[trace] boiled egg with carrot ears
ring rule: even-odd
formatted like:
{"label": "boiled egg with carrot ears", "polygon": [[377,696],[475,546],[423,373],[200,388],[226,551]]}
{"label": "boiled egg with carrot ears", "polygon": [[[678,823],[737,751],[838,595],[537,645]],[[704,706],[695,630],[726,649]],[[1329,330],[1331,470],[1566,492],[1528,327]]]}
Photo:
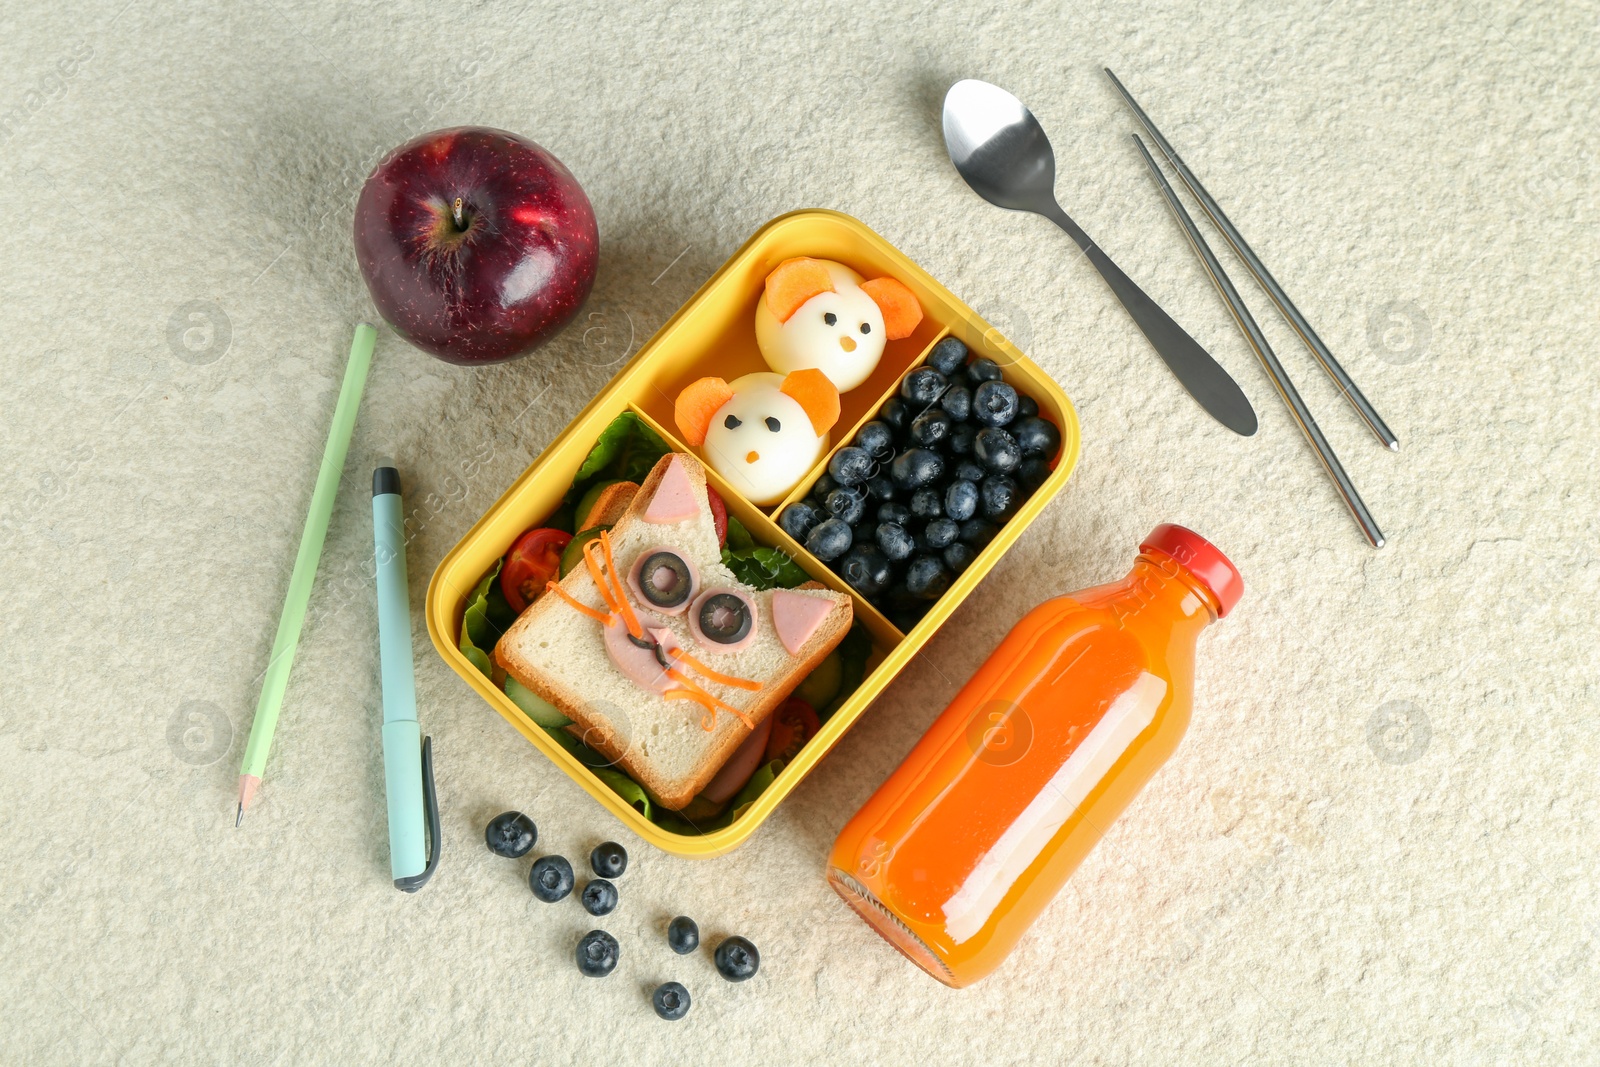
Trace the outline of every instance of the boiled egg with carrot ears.
{"label": "boiled egg with carrot ears", "polygon": [[828,435],[840,412],[838,392],[822,371],[806,368],[784,375],[768,372],[750,373],[729,383],[718,377],[701,378],[683,389],[674,402],[674,420],[685,441],[699,449],[708,465],[750,502],[762,506],[776,503],[789,493],[816,463],[828,446]]}
{"label": "boiled egg with carrot ears", "polygon": [[758,345],[769,368],[781,374],[803,369],[820,369],[841,393],[863,384],[879,363],[886,341],[909,337],[924,316],[912,290],[889,276],[866,281],[857,272],[835,261],[802,257],[784,261],[768,275],[762,296],[757,301],[755,327]]}

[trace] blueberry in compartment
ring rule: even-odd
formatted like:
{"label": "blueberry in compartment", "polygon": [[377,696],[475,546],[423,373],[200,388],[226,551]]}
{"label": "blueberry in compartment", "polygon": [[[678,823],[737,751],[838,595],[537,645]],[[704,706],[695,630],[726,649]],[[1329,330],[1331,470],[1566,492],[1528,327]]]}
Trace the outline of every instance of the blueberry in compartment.
{"label": "blueberry in compartment", "polygon": [[937,481],[944,471],[944,460],[936,451],[920,448],[911,448],[897,456],[891,466],[891,476],[898,486],[910,489],[919,488]]}
{"label": "blueberry in compartment", "polygon": [[906,526],[910,523],[912,516],[908,507],[904,504],[896,502],[889,502],[879,507],[876,518],[880,524],[894,524]]}
{"label": "blueberry in compartment", "polygon": [[987,358],[979,358],[966,367],[966,374],[969,381],[975,387],[989,381],[998,381],[1003,377],[997,362]]}
{"label": "blueberry in compartment", "polygon": [[913,559],[907,570],[905,582],[906,588],[912,596],[925,600],[935,600],[948,589],[950,582],[949,575],[941,559],[932,555],[921,555]]}
{"label": "blueberry in compartment", "polygon": [[605,977],[615,969],[619,956],[619,945],[615,938],[607,932],[593,929],[578,942],[576,950],[576,961],[581,974],[588,977]]}
{"label": "blueberry in compartment", "polygon": [[991,475],[980,484],[981,510],[984,516],[1002,522],[1011,516],[1020,502],[1020,490],[1014,479],[1004,475]]}
{"label": "blueberry in compartment", "polygon": [[682,955],[693,952],[699,946],[699,932],[697,924],[689,917],[680,915],[671,920],[667,932],[668,943],[673,952]]}
{"label": "blueberry in compartment", "polygon": [[871,475],[874,466],[873,459],[864,448],[854,445],[848,445],[839,449],[829,460],[828,471],[840,486],[851,487],[865,482]]}
{"label": "blueberry in compartment", "polygon": [[866,484],[867,493],[870,500],[881,503],[894,500],[898,494],[897,488],[890,477],[886,474],[880,474],[871,478]]}
{"label": "blueberry in compartment", "polygon": [[912,494],[909,507],[913,516],[925,519],[932,519],[940,517],[944,514],[942,494],[936,488],[923,488],[917,490]]}
{"label": "blueberry in compartment", "polygon": [[936,406],[923,412],[914,418],[909,428],[909,434],[913,442],[924,447],[934,447],[950,435],[953,424],[951,415]]}
{"label": "blueberry in compartment", "polygon": [[963,422],[970,418],[972,413],[973,393],[966,385],[954,384],[948,388],[939,401],[939,407],[958,423]]}
{"label": "blueberry in compartment", "polygon": [[968,424],[956,427],[944,443],[946,451],[953,455],[964,456],[973,454],[977,427]]}
{"label": "blueberry in compartment", "polygon": [[974,547],[980,549],[989,543],[998,532],[998,527],[992,523],[980,518],[973,518],[961,523],[960,537],[961,541]]}
{"label": "blueberry in compartment", "polygon": [[1041,456],[1029,456],[1023,460],[1016,473],[1019,483],[1030,493],[1040,487],[1049,476],[1051,472],[1046,459]]}
{"label": "blueberry in compartment", "polygon": [[929,522],[923,533],[923,540],[929,549],[941,550],[956,542],[959,535],[959,524],[951,518],[938,518]]}
{"label": "blueberry in compartment", "polygon": [[853,444],[875,459],[886,459],[891,457],[894,451],[893,440],[893,430],[888,423],[876,419],[863,425],[856,435]]}
{"label": "blueberry in compartment", "polygon": [[904,526],[894,523],[882,523],[876,528],[875,537],[878,548],[888,560],[894,561],[907,559],[915,549],[914,539]]}
{"label": "blueberry in compartment", "polygon": [[824,512],[808,501],[797,501],[784,509],[779,515],[778,524],[794,540],[804,542],[811,529],[826,517]]}
{"label": "blueberry in compartment", "polygon": [[555,903],[565,898],[574,888],[574,876],[572,867],[565,857],[557,855],[547,855],[540,858],[533,863],[529,873],[529,886],[536,898],[546,903]]}
{"label": "blueberry in compartment", "polygon": [[829,472],[823,472],[813,485],[810,496],[818,500],[824,499],[829,492],[838,487],[838,482]]}
{"label": "blueberry in compartment", "polygon": [[628,863],[628,855],[625,848],[619,843],[608,841],[600,844],[591,852],[590,859],[591,868],[597,876],[607,879],[619,878],[626,870]]}
{"label": "blueberry in compartment", "polygon": [[652,995],[652,1005],[657,1015],[664,1020],[675,1021],[683,1018],[689,1011],[691,1004],[690,994],[682,984],[677,982],[666,982],[659,986]]}
{"label": "blueberry in compartment", "polygon": [[952,480],[962,480],[977,483],[989,474],[988,470],[975,460],[971,459],[963,459],[956,464],[952,476]]}
{"label": "blueberry in compartment", "polygon": [[807,550],[819,559],[826,562],[836,559],[844,554],[851,546],[853,538],[850,526],[835,516],[820,522],[809,533],[804,544]]}
{"label": "blueberry in compartment", "polygon": [[580,896],[583,908],[593,916],[603,916],[614,910],[618,902],[618,893],[614,884],[604,878],[595,878],[587,882]]}
{"label": "blueberry in compartment", "polygon": [[889,398],[879,409],[878,419],[888,425],[895,430],[903,430],[913,414],[905,400],[897,396]]}
{"label": "blueberry in compartment", "polygon": [[943,550],[942,557],[947,568],[954,574],[958,574],[965,570],[973,561],[976,557],[976,551],[969,545],[958,541]]}
{"label": "blueberry in compartment", "polygon": [[1046,458],[1053,457],[1061,442],[1059,430],[1050,422],[1035,416],[1020,419],[1011,426],[1010,430],[1024,456],[1040,456]]}
{"label": "blueberry in compartment", "polygon": [[1025,418],[1039,415],[1039,408],[1037,402],[1032,398],[1024,394],[1019,396],[1018,403],[1018,418]]}
{"label": "blueberry in compartment", "polygon": [[978,386],[973,395],[972,405],[974,419],[987,426],[1007,426],[1016,418],[1018,395],[1014,387],[1002,381],[988,381]]}
{"label": "blueberry in compartment", "polygon": [[991,426],[983,428],[976,436],[974,444],[974,457],[992,472],[1006,474],[1016,469],[1021,462],[1022,454],[1014,437],[1006,429]]}
{"label": "blueberry in compartment", "polygon": [[754,976],[759,969],[760,955],[755,946],[746,938],[739,936],[731,936],[720,943],[714,953],[714,960],[718,971],[723,977],[732,982],[742,982]]}
{"label": "blueberry in compartment", "polygon": [[537,830],[534,821],[519,811],[507,811],[493,818],[486,826],[485,835],[487,846],[494,854],[507,858],[520,858],[532,849],[537,839]]}
{"label": "blueberry in compartment", "polygon": [[872,597],[883,591],[890,583],[892,576],[890,563],[883,552],[872,544],[855,544],[843,558],[836,569],[849,585],[864,597]]}
{"label": "blueberry in compartment", "polygon": [[924,366],[911,371],[902,379],[900,391],[901,396],[908,404],[913,412],[920,412],[937,402],[949,383],[945,375],[931,367]]}
{"label": "blueberry in compartment", "polygon": [[962,479],[951,483],[945,491],[943,506],[945,515],[958,522],[967,520],[975,514],[979,505],[979,487],[974,481]]}
{"label": "blueberry in compartment", "polygon": [[866,495],[860,488],[838,488],[828,494],[825,501],[825,507],[834,517],[852,526],[861,521],[866,512]]}
{"label": "blueberry in compartment", "polygon": [[946,337],[938,342],[929,353],[925,364],[936,369],[948,377],[952,375],[964,365],[970,353],[964,343],[954,337]]}

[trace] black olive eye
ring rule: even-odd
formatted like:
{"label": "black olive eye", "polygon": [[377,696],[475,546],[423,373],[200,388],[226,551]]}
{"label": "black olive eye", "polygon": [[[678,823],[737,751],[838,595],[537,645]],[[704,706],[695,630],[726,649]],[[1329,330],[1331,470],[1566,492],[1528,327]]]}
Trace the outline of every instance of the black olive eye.
{"label": "black olive eye", "polygon": [[860,326],[860,332],[863,334],[868,334],[872,331],[869,323],[862,323]]}
{"label": "black olive eye", "polygon": [[776,433],[780,431],[781,427],[780,421],[774,417],[768,417],[764,420],[769,431]]}
{"label": "black olive eye", "polygon": [[639,563],[635,577],[635,585],[643,600],[656,608],[667,609],[677,608],[687,604],[694,592],[695,576],[687,562],[677,553],[667,549],[656,549],[645,554]]}
{"label": "black olive eye", "polygon": [[724,419],[724,424],[727,429],[732,430],[738,428],[741,424],[741,420],[731,413]]}
{"label": "black olive eye", "polygon": [[836,324],[837,320],[837,316],[831,312],[824,313],[824,321],[826,325],[831,326]]}
{"label": "black olive eye", "polygon": [[707,640],[720,644],[733,644],[741,641],[750,634],[753,626],[753,613],[745,600],[736,594],[724,592],[707,596],[700,604],[695,616],[699,631]]}

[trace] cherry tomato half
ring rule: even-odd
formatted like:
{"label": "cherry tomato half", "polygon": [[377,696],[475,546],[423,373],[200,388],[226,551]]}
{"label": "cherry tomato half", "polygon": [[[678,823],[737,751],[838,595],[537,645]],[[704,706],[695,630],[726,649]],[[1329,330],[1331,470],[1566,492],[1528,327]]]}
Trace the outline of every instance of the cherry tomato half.
{"label": "cherry tomato half", "polygon": [[714,525],[719,541],[719,547],[726,547],[728,524],[728,513],[724,500],[712,485],[706,484],[709,505],[713,515]]}
{"label": "cherry tomato half", "polygon": [[502,592],[511,608],[519,614],[543,593],[547,582],[557,578],[562,551],[572,539],[572,535],[560,530],[545,528],[536,528],[527,531],[516,540],[506,555],[499,579]]}
{"label": "cherry tomato half", "polygon": [[765,755],[767,760],[782,759],[786,762],[792,760],[820,728],[819,716],[807,702],[791,696],[775,710],[772,716],[773,724]]}

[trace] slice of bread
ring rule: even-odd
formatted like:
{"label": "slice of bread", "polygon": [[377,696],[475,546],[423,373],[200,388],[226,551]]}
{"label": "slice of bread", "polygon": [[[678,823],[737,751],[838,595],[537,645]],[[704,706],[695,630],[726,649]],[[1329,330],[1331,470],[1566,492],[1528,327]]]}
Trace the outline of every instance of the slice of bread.
{"label": "slice of bread", "polygon": [[593,527],[603,525],[614,525],[626,511],[640,488],[638,484],[631,482],[619,482],[607,487],[599,493],[586,515],[577,517],[576,530],[580,532]]}
{"label": "slice of bread", "polygon": [[[750,726],[724,708],[715,713],[710,731],[701,727],[705,709],[693,700],[670,700],[624,675],[606,648],[603,625],[556,594],[547,592],[523,613],[495,646],[495,660],[512,676],[575,721],[570,730],[610,759],[670,810],[687,806],[751,732]],[[700,460],[677,452],[664,457],[649,474],[608,535],[616,568],[624,576],[643,552],[664,545],[679,553],[698,572],[698,590],[731,589],[740,591],[757,607],[754,635],[745,648],[731,652],[694,636],[687,615],[669,616],[645,609],[630,588],[627,599],[643,625],[668,629],[685,651],[716,672],[760,683],[754,692],[712,681],[691,666],[679,666],[702,689],[759,725],[845,637],[853,617],[850,597],[810,581],[791,592],[825,601],[830,607],[792,654],[784,645],[773,619],[773,590],[758,591],[742,583],[723,565]],[[685,474],[693,499],[693,513],[677,522],[655,522],[645,518],[659,487],[676,464],[675,485],[683,486]],[[587,566],[579,565],[560,581],[561,589],[574,600],[603,613],[609,609]]]}

